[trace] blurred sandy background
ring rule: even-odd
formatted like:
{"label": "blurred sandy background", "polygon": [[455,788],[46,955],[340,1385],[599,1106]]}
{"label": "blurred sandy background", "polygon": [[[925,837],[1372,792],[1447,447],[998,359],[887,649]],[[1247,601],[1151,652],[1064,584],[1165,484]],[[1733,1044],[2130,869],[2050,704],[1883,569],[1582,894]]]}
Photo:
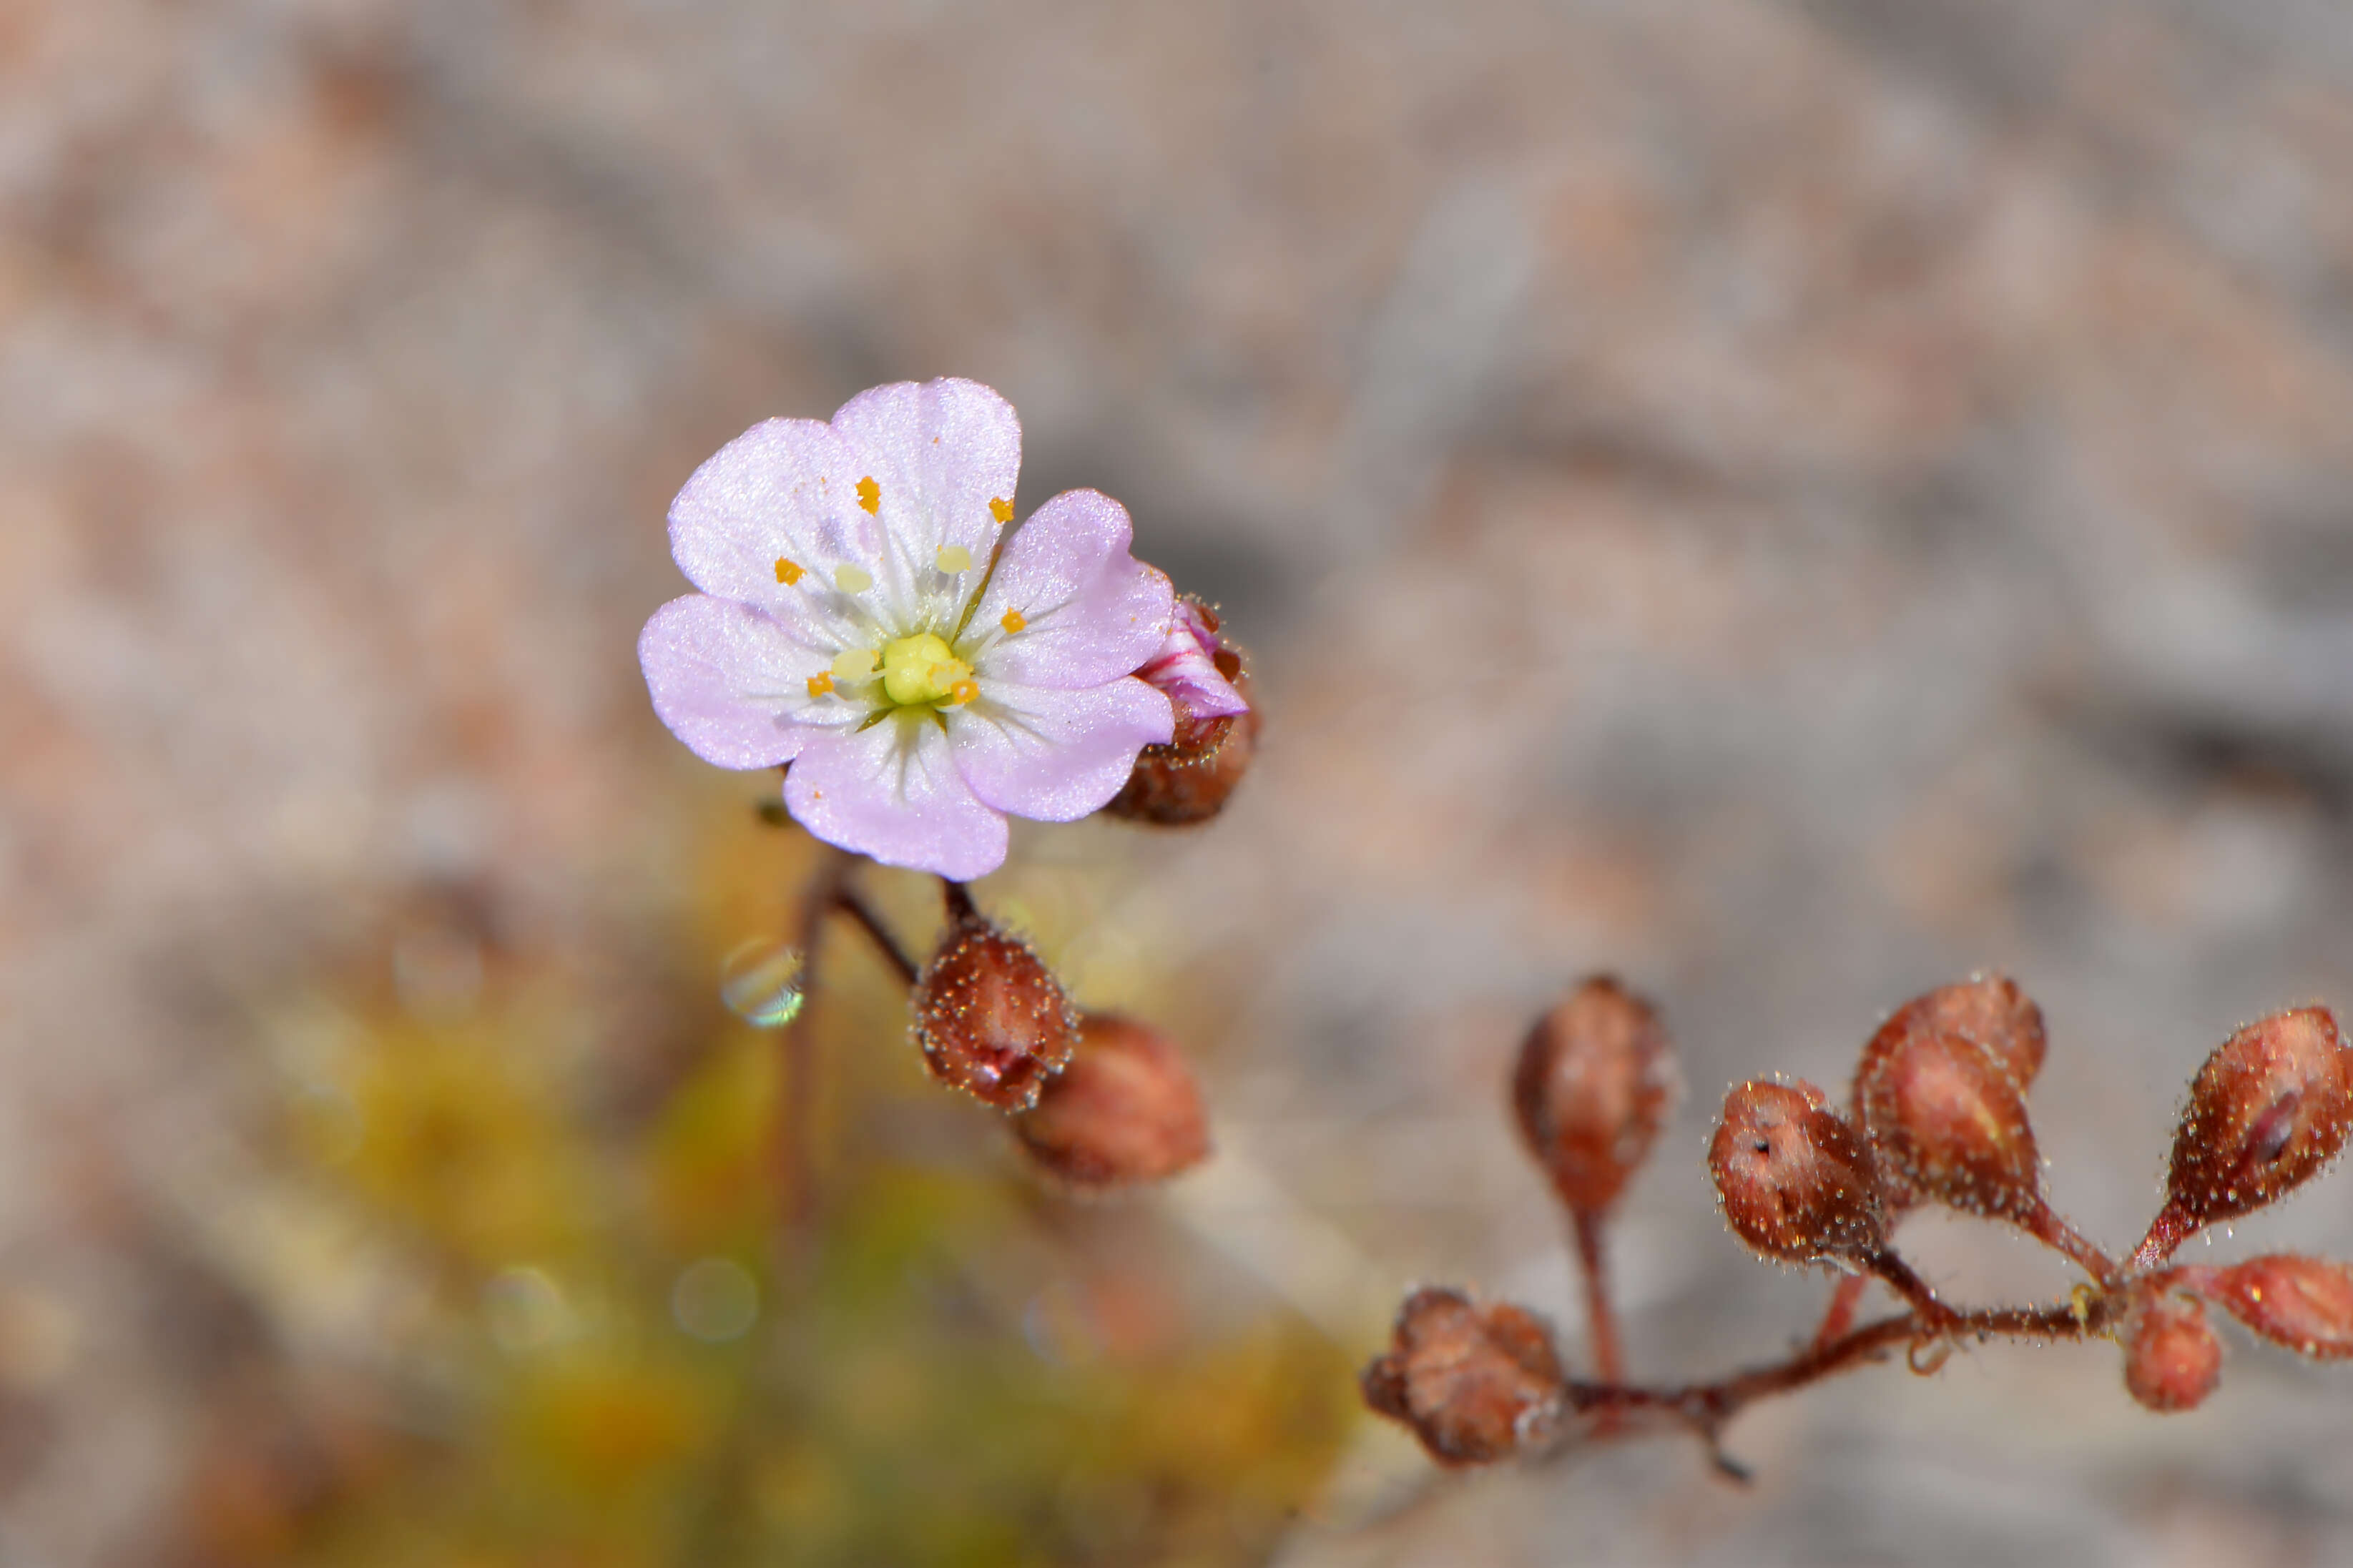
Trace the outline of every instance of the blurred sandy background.
{"label": "blurred sandy background", "polygon": [[[989,896],[1035,929],[1089,1000],[1139,1006],[1186,1035],[1210,1088],[1221,1157],[1165,1195],[1072,1219],[1025,1191],[986,1122],[921,1085],[875,973],[849,958],[835,1057],[879,1061],[868,1110],[945,1186],[1021,1212],[1014,1315],[973,1342],[1018,1369],[1061,1274],[1147,1279],[1124,1432],[1176,1395],[1171,1345],[1249,1324],[1329,1355],[1301,1385],[1341,1390],[1409,1282],[1468,1279],[1574,1320],[1555,1221],[1500,1120],[1502,1072],[1527,1016],[1579,972],[1612,966],[1664,1003],[1692,1088],[1619,1237],[1637,1369],[1664,1376],[1770,1355],[1804,1329],[1819,1285],[1747,1260],[1712,1216],[1697,1151],[1727,1080],[1777,1068],[1836,1084],[1884,1008],[1983,964],[2015,973],[2052,1018],[2037,1118],[2060,1205],[2117,1246],[2146,1221],[2179,1086],[2232,1025],[2280,1005],[2353,996],[2353,13],[2325,0],[1757,0],[1426,5],[12,3],[0,11],[0,1563],[875,1561],[1367,1563],[2353,1563],[2353,1388],[2242,1342],[2204,1410],[2162,1421],[2129,1405],[2109,1347],[1982,1351],[1923,1381],[1886,1368],[1745,1419],[1730,1436],[1760,1480],[1736,1492],[1674,1445],[1436,1483],[1401,1436],[1366,1424],[1266,1439],[1285,1478],[1242,1512],[1219,1482],[1081,1529],[1054,1506],[1060,1394],[1041,1400],[1024,1512],[993,1534],[878,1548],[836,1498],[834,1425],[778,1395],[800,1458],[762,1470],[767,1537],[698,1537],[693,1488],[635,1546],[549,1545],[530,1519],[436,1513],[458,1420],[504,1363],[443,1351],[479,1299],[500,1347],[566,1246],[469,1230],[473,1188],[427,1199],[441,1146],[337,1176],[284,1131],[321,1042],[438,1030],[453,1103],[511,1105],[482,1137],[607,1157],[725,1035],[713,956],[786,896],[793,848],[750,812],[765,784],[699,765],[651,719],[632,649],[643,616],[680,590],[660,517],[692,465],[760,416],[823,414],[869,384],[954,373],[1001,388],[1028,431],[1021,506],[1093,484],[1134,509],[1141,552],[1227,608],[1271,712],[1262,763],[1224,820],[1181,842],[1097,826],[1026,834]],[[2064,1277],[1982,1226],[1907,1231],[1931,1276],[1967,1298],[2057,1290]],[[2239,1233],[2353,1253],[2341,1184]],[[697,1476],[718,1427],[677,1415],[665,1464]],[[529,1073],[478,1093],[467,1075],[529,1033]],[[792,1373],[789,1309],[743,1339]],[[592,1493],[636,1462],[627,1443],[572,1478]],[[864,1133],[840,1132],[840,1183],[862,1193]],[[1188,1413],[1173,1449],[1240,1441]],[[1077,1327],[1098,1363],[1135,1337]],[[1002,1447],[979,1394],[970,1451]],[[923,889],[876,879],[912,922]],[[853,1351],[890,1361],[888,1315]]]}

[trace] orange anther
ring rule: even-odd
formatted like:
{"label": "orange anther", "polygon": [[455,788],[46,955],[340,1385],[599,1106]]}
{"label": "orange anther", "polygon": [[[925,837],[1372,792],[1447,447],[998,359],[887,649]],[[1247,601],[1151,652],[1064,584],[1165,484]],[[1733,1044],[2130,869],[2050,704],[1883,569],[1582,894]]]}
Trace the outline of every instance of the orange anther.
{"label": "orange anther", "polygon": [[775,562],[775,574],[779,584],[789,585],[797,583],[804,574],[805,568],[787,558],[780,557]]}
{"label": "orange anther", "polygon": [[859,479],[856,488],[860,505],[871,515],[879,513],[880,499],[880,488],[878,483],[871,475]]}

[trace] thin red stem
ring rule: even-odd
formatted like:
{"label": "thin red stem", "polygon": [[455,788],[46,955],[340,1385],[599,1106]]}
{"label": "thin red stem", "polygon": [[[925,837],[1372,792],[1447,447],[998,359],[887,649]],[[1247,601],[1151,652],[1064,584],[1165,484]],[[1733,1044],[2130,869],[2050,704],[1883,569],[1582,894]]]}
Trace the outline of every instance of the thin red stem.
{"label": "thin red stem", "polygon": [[1625,1375],[1622,1344],[1609,1290],[1606,1250],[1606,1215],[1583,1209],[1572,1211],[1572,1232],[1584,1292],[1591,1346],[1597,1373],[1602,1383],[1621,1384]]}
{"label": "thin red stem", "polygon": [[2122,1271],[2116,1262],[2047,1205],[2039,1202],[2018,1222],[2031,1236],[2067,1258],[2104,1288],[2112,1288],[2122,1279]]}
{"label": "thin red stem", "polygon": [[835,893],[833,908],[850,918],[867,935],[878,951],[912,988],[920,979],[920,967],[876,912],[855,888],[845,883]]}

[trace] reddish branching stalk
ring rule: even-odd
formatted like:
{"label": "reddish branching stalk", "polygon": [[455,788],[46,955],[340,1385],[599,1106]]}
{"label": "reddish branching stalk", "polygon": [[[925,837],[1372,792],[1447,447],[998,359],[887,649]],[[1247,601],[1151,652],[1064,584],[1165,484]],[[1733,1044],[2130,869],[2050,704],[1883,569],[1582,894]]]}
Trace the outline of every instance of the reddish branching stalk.
{"label": "reddish branching stalk", "polygon": [[[2194,1408],[2218,1384],[2221,1356],[2208,1309],[2217,1307],[2262,1338],[2315,1361],[2353,1360],[2353,1265],[2294,1255],[2263,1256],[2234,1266],[2166,1266],[2179,1242],[2206,1225],[2262,1208],[2327,1167],[2353,1138],[2353,1056],[2325,1008],[2278,1013],[2234,1033],[2200,1070],[2177,1132],[2165,1205],[2132,1258],[2122,1265],[2048,1205],[2023,1095],[2045,1052],[2042,1013],[2005,978],[1985,975],[1920,996],[1890,1016],[1863,1051],[1849,1111],[1807,1083],[1753,1079],[1731,1088],[1707,1159],[1727,1226],[1750,1248],[1773,1260],[1834,1267],[1841,1274],[1810,1341],[1783,1360],[1698,1384],[1628,1384],[1606,1269],[1607,1213],[1658,1131],[1666,1042],[1653,1009],[1607,978],[1588,982],[1536,1025],[1514,1069],[1514,1107],[1524,1140],[1546,1172],[1571,1223],[1599,1376],[1590,1381],[1547,1372],[1559,1363],[1540,1321],[1519,1308],[1430,1289],[1409,1300],[1388,1352],[1366,1369],[1365,1393],[1373,1408],[1409,1426],[1440,1463],[1460,1466],[1586,1443],[1680,1432],[1698,1436],[1723,1474],[1746,1479],[1720,1447],[1723,1428],[1746,1407],[1904,1352],[1912,1371],[1926,1375],[1968,1342],[2115,1340],[2124,1348],[2126,1390],[2148,1410]],[[2088,1276],[2065,1303],[1964,1309],[1947,1304],[1892,1247],[1891,1234],[1908,1211],[1932,1204],[2019,1227]],[[1857,1325],[1856,1310],[1872,1279],[1888,1287],[1906,1310]]]}

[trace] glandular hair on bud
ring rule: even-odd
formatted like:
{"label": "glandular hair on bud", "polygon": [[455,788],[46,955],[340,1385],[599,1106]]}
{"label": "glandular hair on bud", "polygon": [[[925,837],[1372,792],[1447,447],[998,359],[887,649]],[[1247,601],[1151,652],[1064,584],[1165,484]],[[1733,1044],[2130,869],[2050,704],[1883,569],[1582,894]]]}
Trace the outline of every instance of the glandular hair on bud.
{"label": "glandular hair on bud", "polygon": [[1077,1040],[1078,1020],[1059,983],[1029,946],[975,914],[955,920],[912,994],[915,1037],[933,1076],[1001,1110],[1024,1110],[1036,1102],[1044,1085],[1068,1063]]}
{"label": "glandular hair on bud", "polygon": [[2190,1409],[2202,1403],[2219,1382],[2222,1351],[2200,1301],[2162,1291],[2153,1291],[2132,1308],[2121,1334],[2125,1348],[2125,1383],[2133,1398],[2150,1410],[2168,1414]]}
{"label": "glandular hair on bud", "polygon": [[1544,1445],[1558,1428],[1567,1386],[1548,1331],[1539,1318],[1508,1303],[1481,1306],[1458,1290],[1433,1287],[1415,1292],[1400,1307],[1389,1352],[1367,1364],[1359,1380],[1367,1406],[1409,1426],[1436,1461],[1450,1466],[1488,1463]]}
{"label": "glandular hair on bud", "polygon": [[2265,1339],[2316,1360],[2353,1360],[2353,1266],[2295,1254],[2258,1257],[2220,1272],[2210,1294],[2244,1325]]}
{"label": "glandular hair on bud", "polygon": [[1238,669],[1229,679],[1251,707],[1234,720],[1206,755],[1187,755],[1155,748],[1140,753],[1127,784],[1103,809],[1110,816],[1162,826],[1187,826],[1208,821],[1220,813],[1253,762],[1261,723],[1261,710],[1248,677]]}
{"label": "glandular hair on bud", "polygon": [[1827,1108],[1821,1091],[1811,1084],[1749,1081],[1729,1090],[1707,1161],[1728,1225],[1745,1243],[1767,1257],[1795,1262],[1870,1258],[1883,1247],[1884,1227],[1878,1185],[1864,1141],[1849,1122]]}
{"label": "glandular hair on bud", "polygon": [[1672,1104],[1678,1088],[1666,1034],[1652,1006],[1607,975],[1587,979],[1535,1025],[1524,1043],[1513,1079],[1513,1107],[1522,1135],[1566,1205],[1574,1211],[1598,1214],[1609,1206],[1648,1152]]}
{"label": "glandular hair on bud", "polygon": [[1209,1151],[1208,1121],[1197,1083],[1173,1044],[1156,1029],[1115,1015],[1085,1013],[1080,1018],[1078,1044],[1066,1068],[1045,1086],[1035,1106],[1013,1117],[1011,1126],[1024,1151],[1039,1167],[1069,1184],[1093,1192],[1166,1179],[1199,1162]]}
{"label": "glandular hair on bud", "polygon": [[2021,1216],[2040,1205],[2040,1161],[2021,1082],[2010,1065],[2021,1053],[2014,1035],[2000,1051],[1954,1022],[1975,1013],[2000,1011],[2000,999],[1969,987],[1948,987],[1909,1003],[1884,1024],[1866,1047],[1857,1073],[1856,1103],[1880,1169],[1907,1201],[1922,1197],[1979,1215]]}
{"label": "glandular hair on bud", "polygon": [[2353,1053],[2345,1046],[2333,1016],[2324,1007],[2306,1007],[2275,1014],[2237,1031],[2210,1057],[2194,1080],[2169,1161],[2167,1214],[2175,1229],[2187,1230],[2262,1208],[2318,1173],[2342,1151],[2353,1128]]}

